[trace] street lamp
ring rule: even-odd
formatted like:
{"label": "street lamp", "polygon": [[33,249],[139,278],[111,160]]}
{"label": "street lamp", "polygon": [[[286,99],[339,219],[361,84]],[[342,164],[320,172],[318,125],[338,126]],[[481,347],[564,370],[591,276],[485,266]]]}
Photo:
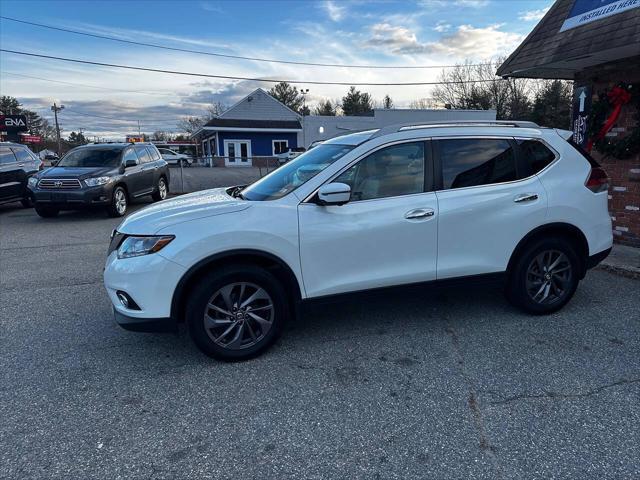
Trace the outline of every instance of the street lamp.
{"label": "street lamp", "polygon": [[309,92],[309,91],[308,87],[307,89],[300,89],[300,93],[303,97],[303,106],[302,113],[303,117],[305,115],[306,107],[306,96]]}

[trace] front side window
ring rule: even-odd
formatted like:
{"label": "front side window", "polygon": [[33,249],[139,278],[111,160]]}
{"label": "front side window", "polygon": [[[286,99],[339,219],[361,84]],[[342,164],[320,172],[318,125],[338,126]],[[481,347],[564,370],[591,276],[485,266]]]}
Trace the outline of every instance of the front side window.
{"label": "front side window", "polygon": [[442,169],[443,189],[451,189],[492,184],[517,180],[515,155],[511,143],[506,139],[479,139],[443,139],[436,142],[441,162]]}
{"label": "front side window", "polygon": [[126,148],[123,158],[123,162],[125,165],[128,161],[132,160],[138,163],[138,158],[133,148],[128,148],[127,150]]}
{"label": "front side window", "polygon": [[57,166],[66,167],[115,167],[118,165],[122,148],[91,148],[81,147],[68,152],[60,161]]}
{"label": "front side window", "polygon": [[520,151],[525,163],[529,169],[529,175],[538,173],[548,165],[554,161],[555,155],[552,151],[541,142],[536,140],[530,140],[516,139],[520,149]]}
{"label": "front side window", "polygon": [[274,140],[273,143],[273,155],[277,155],[288,151],[288,141],[286,140]]}
{"label": "front side window", "polygon": [[241,192],[244,199],[257,201],[278,199],[288,194],[315,176],[327,167],[352,150],[354,146],[349,145],[327,144],[317,147],[304,153],[246,188]]}
{"label": "front side window", "polygon": [[347,184],[351,187],[351,197],[352,201],[375,199],[420,193],[424,191],[425,167],[424,142],[412,142],[395,145],[376,151],[354,165],[337,177],[334,181]]}

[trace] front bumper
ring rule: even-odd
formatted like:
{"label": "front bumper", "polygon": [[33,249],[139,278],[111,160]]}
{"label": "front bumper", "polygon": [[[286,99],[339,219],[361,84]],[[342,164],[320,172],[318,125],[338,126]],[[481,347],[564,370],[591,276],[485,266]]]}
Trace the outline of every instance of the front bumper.
{"label": "front bumper", "polygon": [[177,322],[171,318],[146,318],[132,317],[118,311],[114,307],[113,311],[115,320],[118,325],[124,329],[137,332],[177,332],[178,330]]}
{"label": "front bumper", "polygon": [[[175,290],[180,280],[186,272],[185,268],[157,253],[136,257],[121,259],[117,259],[117,252],[113,251],[108,255],[104,272],[104,283],[115,312],[116,322],[128,330],[143,331],[166,331],[172,317],[171,307]],[[118,292],[123,292],[131,298],[135,304],[134,308],[126,308],[118,297]]]}
{"label": "front bumper", "polygon": [[111,201],[113,187],[112,183],[94,187],[85,187],[77,189],[63,189],[57,190],[53,189],[29,188],[34,200],[38,204],[42,204],[50,206],[56,206],[60,208],[77,208],[83,206],[103,206],[108,205]]}

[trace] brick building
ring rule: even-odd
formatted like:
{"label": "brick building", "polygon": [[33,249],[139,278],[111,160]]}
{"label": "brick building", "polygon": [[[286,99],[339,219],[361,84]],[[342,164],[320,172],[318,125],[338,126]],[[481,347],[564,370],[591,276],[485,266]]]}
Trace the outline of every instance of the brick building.
{"label": "brick building", "polygon": [[[599,95],[622,83],[640,88],[640,0],[557,0],[544,17],[524,41],[499,68],[497,74],[504,77],[563,79],[574,81],[574,140],[585,145],[588,140],[584,134],[592,103],[596,101]],[[609,208],[612,216],[614,238],[619,243],[640,247],[640,153],[624,160],[604,155],[594,149],[592,154],[605,168],[611,179]],[[624,105],[616,122],[607,136],[617,140],[622,138],[638,127],[639,112],[629,103]]]}

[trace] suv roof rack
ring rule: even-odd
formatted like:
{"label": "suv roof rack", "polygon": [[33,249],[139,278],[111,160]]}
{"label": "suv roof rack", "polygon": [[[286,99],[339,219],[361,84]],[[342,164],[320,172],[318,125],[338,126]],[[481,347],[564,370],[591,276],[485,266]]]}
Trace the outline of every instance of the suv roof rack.
{"label": "suv roof rack", "polygon": [[432,128],[441,128],[461,126],[498,126],[522,128],[541,128],[537,123],[529,121],[513,121],[491,120],[486,121],[478,120],[458,120],[456,121],[422,122],[417,122],[402,124],[394,124],[380,128],[371,138],[372,139],[381,136],[406,130],[412,130]]}

